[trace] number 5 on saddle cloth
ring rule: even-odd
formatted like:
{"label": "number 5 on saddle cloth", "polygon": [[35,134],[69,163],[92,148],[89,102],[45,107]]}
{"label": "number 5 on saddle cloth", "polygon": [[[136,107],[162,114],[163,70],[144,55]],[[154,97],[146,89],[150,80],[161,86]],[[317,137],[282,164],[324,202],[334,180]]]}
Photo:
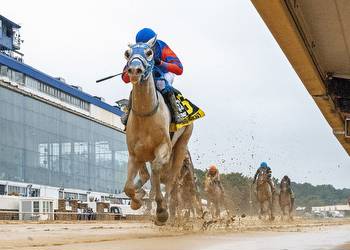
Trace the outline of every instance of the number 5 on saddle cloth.
{"label": "number 5 on saddle cloth", "polygon": [[177,90],[174,87],[174,92],[176,99],[177,104],[179,111],[180,116],[182,117],[184,121],[183,122],[179,124],[175,124],[174,122],[171,123],[170,128],[170,132],[174,132],[181,128],[189,125],[193,123],[193,121],[198,119],[204,117],[205,115],[204,111],[202,110],[187,99]]}

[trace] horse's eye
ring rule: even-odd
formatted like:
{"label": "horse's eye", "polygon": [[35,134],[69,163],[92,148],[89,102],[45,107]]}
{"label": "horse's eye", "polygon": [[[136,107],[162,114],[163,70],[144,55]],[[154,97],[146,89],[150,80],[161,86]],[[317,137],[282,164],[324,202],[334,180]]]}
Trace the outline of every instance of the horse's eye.
{"label": "horse's eye", "polygon": [[131,54],[130,50],[126,50],[124,54],[125,58],[128,60],[130,58],[130,54]]}
{"label": "horse's eye", "polygon": [[148,60],[152,59],[153,53],[154,52],[150,49],[145,52],[147,53],[145,53]]}

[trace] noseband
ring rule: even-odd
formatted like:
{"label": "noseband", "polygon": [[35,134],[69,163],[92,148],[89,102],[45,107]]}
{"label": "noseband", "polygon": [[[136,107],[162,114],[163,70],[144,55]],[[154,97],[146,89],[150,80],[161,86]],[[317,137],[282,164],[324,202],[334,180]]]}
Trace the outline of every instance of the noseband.
{"label": "noseband", "polygon": [[134,45],[133,45],[130,47],[131,51],[131,55],[128,61],[127,66],[129,67],[131,63],[135,60],[139,60],[142,64],[142,65],[145,69],[145,70],[141,76],[140,83],[148,79],[148,78],[151,74],[153,70],[154,64],[154,62],[153,57],[151,60],[147,60],[147,58],[145,54],[145,50],[147,49],[151,49],[147,44],[143,43],[138,43]]}

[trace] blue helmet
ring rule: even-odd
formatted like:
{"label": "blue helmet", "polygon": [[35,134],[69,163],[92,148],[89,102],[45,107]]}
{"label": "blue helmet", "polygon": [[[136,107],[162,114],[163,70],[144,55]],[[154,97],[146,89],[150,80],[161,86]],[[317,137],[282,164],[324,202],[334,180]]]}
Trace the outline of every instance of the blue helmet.
{"label": "blue helmet", "polygon": [[136,35],[136,43],[143,42],[141,43],[145,43],[147,42],[151,39],[157,36],[157,35],[152,29],[148,28],[144,28],[140,30]]}
{"label": "blue helmet", "polygon": [[268,166],[266,162],[261,162],[260,167],[268,167]]}

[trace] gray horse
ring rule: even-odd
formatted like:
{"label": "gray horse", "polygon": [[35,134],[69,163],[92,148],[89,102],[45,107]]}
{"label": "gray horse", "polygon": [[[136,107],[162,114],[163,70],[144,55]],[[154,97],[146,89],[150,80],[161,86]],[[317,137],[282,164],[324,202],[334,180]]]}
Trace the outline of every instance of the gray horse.
{"label": "gray horse", "polygon": [[262,170],[259,175],[257,181],[257,194],[256,192],[258,202],[260,207],[259,215],[259,219],[261,219],[265,216],[268,215],[270,220],[274,220],[274,211],[273,206],[274,200],[272,191],[270,186],[268,183],[268,174],[266,170]]}
{"label": "gray horse", "polygon": [[[127,180],[124,189],[125,193],[132,199],[131,206],[134,210],[140,208],[142,204],[142,197],[146,194],[142,188],[149,176],[145,163],[147,162],[151,163],[152,174],[151,175],[151,183],[157,205],[155,223],[162,226],[167,220],[169,216],[167,209],[169,202],[175,194],[172,191],[181,169],[187,148],[187,145],[192,133],[193,125],[191,124],[175,132],[171,140],[169,130],[171,119],[171,114],[161,94],[156,90],[152,72],[154,63],[152,47],[156,39],[152,39],[146,43],[138,43],[134,45],[129,45],[130,48],[124,53],[127,60],[127,71],[133,86],[131,97],[131,109],[126,128],[126,137],[129,155],[128,162],[128,171]],[[165,188],[167,200],[164,199],[160,188],[161,183],[165,183]],[[139,172],[140,179],[135,186],[134,179]]]}

